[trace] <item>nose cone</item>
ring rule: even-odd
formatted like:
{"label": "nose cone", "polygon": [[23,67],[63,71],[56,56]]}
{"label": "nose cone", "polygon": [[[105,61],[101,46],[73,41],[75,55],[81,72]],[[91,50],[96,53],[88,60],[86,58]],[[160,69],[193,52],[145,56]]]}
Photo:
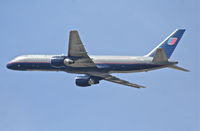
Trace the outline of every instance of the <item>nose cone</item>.
{"label": "nose cone", "polygon": [[23,61],[25,57],[23,56],[19,56],[15,58],[10,61],[6,66],[8,69],[15,70],[22,70],[21,63],[20,65],[21,61]]}
{"label": "nose cone", "polygon": [[5,66],[9,69],[15,70],[14,69],[14,65],[11,63],[9,63]]}

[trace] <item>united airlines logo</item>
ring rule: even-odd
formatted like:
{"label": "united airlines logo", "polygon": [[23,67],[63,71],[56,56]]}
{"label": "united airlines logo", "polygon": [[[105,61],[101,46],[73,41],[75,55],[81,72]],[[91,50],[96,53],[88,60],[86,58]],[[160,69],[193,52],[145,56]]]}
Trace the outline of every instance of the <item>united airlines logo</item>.
{"label": "united airlines logo", "polygon": [[178,38],[173,37],[168,40],[168,45],[174,45],[176,43],[177,39]]}

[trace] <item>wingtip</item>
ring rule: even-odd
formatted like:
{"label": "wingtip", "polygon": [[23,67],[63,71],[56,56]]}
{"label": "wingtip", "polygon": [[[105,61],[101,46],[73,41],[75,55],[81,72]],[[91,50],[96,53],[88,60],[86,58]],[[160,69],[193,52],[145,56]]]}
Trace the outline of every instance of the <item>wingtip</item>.
{"label": "wingtip", "polygon": [[76,30],[70,30],[70,32],[79,32]]}
{"label": "wingtip", "polygon": [[181,29],[177,29],[174,31],[181,31],[185,32],[187,30],[183,28],[179,28]]}
{"label": "wingtip", "polygon": [[139,85],[141,86],[135,87],[139,89],[145,88],[147,87],[143,86]]}
{"label": "wingtip", "polygon": [[185,72],[191,72],[191,71],[186,69]]}

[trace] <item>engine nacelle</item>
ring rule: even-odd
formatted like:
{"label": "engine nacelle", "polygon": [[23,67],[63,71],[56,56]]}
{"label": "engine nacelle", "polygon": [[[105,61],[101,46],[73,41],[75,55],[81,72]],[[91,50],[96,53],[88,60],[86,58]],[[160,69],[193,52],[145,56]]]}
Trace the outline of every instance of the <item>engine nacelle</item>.
{"label": "engine nacelle", "polygon": [[74,61],[70,59],[65,56],[53,56],[51,59],[51,65],[55,67],[60,67],[67,66],[74,63]]}
{"label": "engine nacelle", "polygon": [[63,62],[65,65],[69,65],[74,63],[74,61],[70,59],[66,58],[65,58]]}
{"label": "engine nacelle", "polygon": [[90,86],[94,84],[98,84],[99,82],[102,78],[91,76],[77,76],[75,79],[76,85],[78,86],[85,87]]}

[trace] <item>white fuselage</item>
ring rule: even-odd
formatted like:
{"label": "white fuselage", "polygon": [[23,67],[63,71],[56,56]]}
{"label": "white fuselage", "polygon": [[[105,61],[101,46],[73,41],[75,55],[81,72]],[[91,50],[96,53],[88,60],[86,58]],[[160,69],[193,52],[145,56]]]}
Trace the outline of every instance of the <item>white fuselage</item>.
{"label": "white fuselage", "polygon": [[87,68],[81,68],[68,66],[56,67],[51,65],[51,61],[52,57],[56,56],[60,56],[58,55],[25,55],[17,57],[8,63],[11,65],[15,65],[14,71],[15,70],[30,70],[49,71],[65,71],[71,73],[75,73],[80,74],[88,72],[99,72],[103,71],[111,73],[120,73],[139,72],[148,71],[165,67],[165,65],[157,64],[153,63],[152,61],[153,57],[139,56],[93,56],[91,55],[90,57],[93,61],[96,64],[97,68],[92,68],[85,69]]}

